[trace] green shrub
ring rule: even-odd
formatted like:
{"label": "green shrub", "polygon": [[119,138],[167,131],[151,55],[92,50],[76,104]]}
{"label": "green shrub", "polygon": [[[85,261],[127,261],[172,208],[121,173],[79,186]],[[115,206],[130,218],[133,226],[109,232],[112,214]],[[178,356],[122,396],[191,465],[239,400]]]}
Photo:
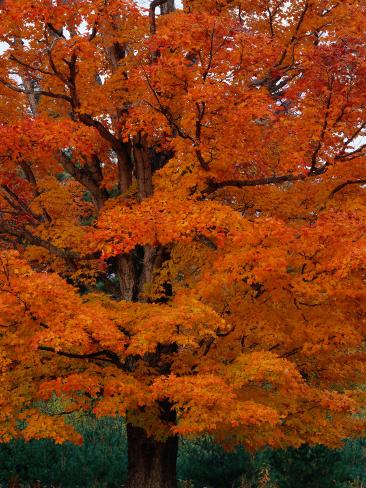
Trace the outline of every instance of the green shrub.
{"label": "green shrub", "polygon": [[209,438],[209,437],[205,437],[194,441],[181,440],[178,459],[178,478],[182,480],[191,480],[195,488],[211,487],[214,488],[226,488],[238,485],[240,477],[245,473],[247,477],[251,479],[255,476],[255,470],[254,459],[242,449],[238,449],[232,452],[227,452],[217,445]]}
{"label": "green shrub", "polygon": [[268,464],[271,469],[271,478],[279,488],[344,488],[349,486],[350,482],[357,480],[366,481],[366,469],[364,449],[366,445],[366,442],[362,440],[347,442],[342,449],[330,449],[323,446],[304,446],[298,449],[278,450],[267,450],[260,454],[262,461]]}
{"label": "green shrub", "polygon": [[77,488],[98,487],[119,488],[122,480],[126,479],[127,471],[126,440],[124,422],[119,419],[102,419],[98,421],[89,416],[78,421],[78,430],[84,435],[84,442],[82,446],[78,446],[68,443],[57,445],[51,440],[32,441],[28,442],[18,441],[13,441],[8,444],[0,444],[0,480],[4,483],[13,476],[17,474],[22,482],[28,482],[39,480],[44,488],[52,485],[67,488]]}
{"label": "green shrub", "polygon": [[[178,461],[178,477],[180,481],[180,488],[232,488],[249,487],[256,488],[260,486],[282,488],[342,488],[366,485],[365,441],[349,441],[343,449],[333,450],[320,446],[283,450],[264,450],[253,457],[242,449],[227,453],[207,436],[194,441],[181,440]],[[49,488],[53,486],[65,488],[120,488],[127,476],[127,445],[124,421],[120,419],[105,418],[97,421],[93,416],[84,416],[80,418],[71,417],[71,420],[84,437],[84,445],[78,446],[67,443],[58,446],[52,440],[32,441],[13,441],[7,444],[0,444],[0,485],[7,487],[7,480],[17,475],[21,482],[25,484],[39,480],[42,487]],[[264,469],[271,480],[266,484],[260,483]]]}

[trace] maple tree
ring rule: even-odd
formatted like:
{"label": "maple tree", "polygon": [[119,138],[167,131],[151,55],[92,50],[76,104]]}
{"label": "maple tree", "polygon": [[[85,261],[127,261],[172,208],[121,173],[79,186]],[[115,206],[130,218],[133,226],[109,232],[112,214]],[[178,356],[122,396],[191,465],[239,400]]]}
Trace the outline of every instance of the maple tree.
{"label": "maple tree", "polygon": [[[6,0],[1,2],[0,37],[3,46],[0,69],[0,253],[0,441],[19,437],[82,441],[67,420],[67,412],[92,410],[97,416],[119,415],[126,416],[129,453],[129,487],[176,487],[175,468],[179,435],[194,436],[207,432],[228,447],[239,443],[250,449],[320,443],[335,447],[346,437],[363,433],[366,312],[365,279],[366,251],[365,144],[366,64],[365,32],[366,8],[361,0],[186,0],[182,9],[175,10],[172,1],[153,0],[147,10],[129,0]],[[66,409],[56,416],[44,410],[41,402],[58,395]]]}

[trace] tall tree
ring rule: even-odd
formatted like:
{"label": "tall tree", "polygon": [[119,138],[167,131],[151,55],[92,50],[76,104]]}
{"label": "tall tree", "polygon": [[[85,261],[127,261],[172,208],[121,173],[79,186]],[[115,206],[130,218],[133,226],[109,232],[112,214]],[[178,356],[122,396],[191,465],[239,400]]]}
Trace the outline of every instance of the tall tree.
{"label": "tall tree", "polygon": [[[262,446],[337,445],[346,437],[362,433],[364,418],[358,414],[364,403],[365,363],[366,300],[365,291],[366,208],[365,201],[366,6],[359,0],[203,0],[186,0],[183,11],[154,0],[147,11],[129,0],[6,0],[1,3],[0,36],[3,47],[0,70],[0,227],[1,249],[0,284],[0,439],[5,442],[14,437],[81,441],[66,420],[68,411],[91,410],[98,416],[123,415],[127,420],[129,455],[129,488],[176,488],[175,470],[178,436],[195,436],[207,432],[225,445],[241,444],[252,450]],[[66,405],[62,415],[48,415],[40,403],[56,393]]]}

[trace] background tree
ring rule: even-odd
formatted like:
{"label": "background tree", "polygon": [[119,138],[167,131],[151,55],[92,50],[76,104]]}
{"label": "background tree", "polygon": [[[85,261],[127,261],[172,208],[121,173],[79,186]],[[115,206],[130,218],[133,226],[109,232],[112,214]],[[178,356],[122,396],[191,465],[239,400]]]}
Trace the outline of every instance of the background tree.
{"label": "background tree", "polygon": [[1,123],[0,228],[2,247],[0,277],[1,352],[0,435],[3,442],[15,437],[81,441],[79,436],[61,415],[47,415],[38,404],[56,393],[65,404],[65,412],[91,410],[98,416],[120,415],[127,416],[129,487],[175,487],[178,435],[194,436],[207,432],[226,445],[242,444],[247,448],[324,443],[333,446],[362,431],[364,395],[358,385],[365,383],[365,151],[365,5],[359,1],[302,0],[298,1],[247,0],[239,2],[186,1],[183,12],[164,7],[160,18],[156,14],[164,2],[152,1],[148,12],[128,0],[92,1],[7,0],[1,4],[0,36],[4,44],[0,74]]}

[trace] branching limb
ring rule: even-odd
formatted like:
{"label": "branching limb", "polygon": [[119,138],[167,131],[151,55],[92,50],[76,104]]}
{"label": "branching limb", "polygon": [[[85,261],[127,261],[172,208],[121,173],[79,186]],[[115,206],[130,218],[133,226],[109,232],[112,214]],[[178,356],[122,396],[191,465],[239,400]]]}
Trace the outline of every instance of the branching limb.
{"label": "branching limb", "polygon": [[150,4],[149,12],[150,24],[150,34],[152,35],[156,34],[156,8],[164,4],[169,0],[153,0]]}
{"label": "branching limb", "polygon": [[[0,83],[2,84],[13,91],[25,94],[30,95],[34,94],[32,90],[28,90],[17,85],[15,85],[2,78],[0,78]],[[37,95],[41,95],[57,99],[62,99],[70,103],[71,103],[71,99],[72,98],[67,95],[43,90],[37,90],[36,93]]]}
{"label": "branching limb", "polygon": [[60,152],[60,160],[63,167],[69,174],[86,188],[90,193],[94,202],[97,211],[99,212],[108,198],[108,191],[100,186],[101,180],[101,176],[98,172],[98,167],[100,171],[100,165],[97,164],[98,158],[94,155],[93,166],[85,165],[79,169],[64,152]]}
{"label": "branching limb", "polygon": [[120,360],[117,354],[113,352],[108,350],[104,350],[98,351],[94,353],[84,354],[80,354],[62,351],[59,351],[52,347],[46,346],[39,346],[37,350],[43,351],[50,352],[55,354],[61,356],[74,359],[89,360],[87,359],[94,360],[92,359],[111,363],[115,365],[120,369],[125,369],[125,365]]}
{"label": "branching limb", "polygon": [[317,166],[317,161],[318,155],[322,147],[325,135],[327,131],[329,120],[329,115],[332,102],[333,91],[334,81],[334,77],[331,77],[328,84],[329,92],[326,100],[326,104],[324,113],[324,117],[320,135],[318,142],[316,144],[311,160],[311,166],[310,173],[316,172]]}
{"label": "branching limb", "polygon": [[43,69],[39,67],[35,67],[23,61],[18,58],[13,54],[12,54],[9,59],[16,62],[16,63],[29,70],[38,72],[42,74],[50,76],[54,76],[54,73],[50,71],[46,70]]}
{"label": "branching limb", "polygon": [[26,241],[28,244],[41,247],[46,249],[52,254],[68,261],[73,260],[90,260],[97,259],[101,256],[99,252],[89,254],[83,256],[78,253],[68,249],[58,247],[51,243],[51,242],[34,235],[30,232],[28,230],[19,228],[7,222],[0,222],[0,235],[3,234],[12,236]]}
{"label": "branching limb", "polygon": [[13,191],[11,189],[8,185],[4,184],[0,186],[4,193],[3,197],[12,208],[17,211],[26,215],[35,221],[39,221],[41,216],[36,215],[22,199]]}
{"label": "branching limb", "polygon": [[331,191],[326,200],[324,204],[320,207],[319,212],[324,211],[326,208],[328,204],[335,196],[338,193],[348,186],[351,185],[366,185],[366,180],[361,179],[359,180],[348,180],[340,184]]}
{"label": "branching limb", "polygon": [[310,177],[304,174],[296,175],[289,174],[287,175],[267,177],[258,179],[248,180],[230,180],[219,182],[212,180],[208,180],[208,185],[206,189],[201,192],[205,195],[208,195],[220,189],[228,187],[233,187],[240,188],[260,186],[272,184],[278,184],[288,182],[302,181]]}

